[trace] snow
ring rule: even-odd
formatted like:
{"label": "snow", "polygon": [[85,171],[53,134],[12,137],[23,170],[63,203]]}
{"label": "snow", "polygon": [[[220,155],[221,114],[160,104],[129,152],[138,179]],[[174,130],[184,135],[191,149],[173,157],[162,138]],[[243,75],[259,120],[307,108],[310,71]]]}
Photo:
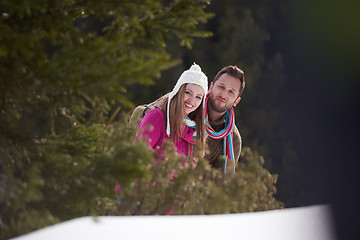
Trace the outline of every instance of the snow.
{"label": "snow", "polygon": [[67,221],[44,228],[16,238],[16,240],[70,240],[77,239],[96,240],[100,239],[105,240],[120,240],[155,239],[159,240],[178,239],[205,239],[210,240],[214,239],[218,240],[223,239],[260,240],[264,239],[269,240],[336,240],[331,207],[330,205],[315,205],[313,206],[301,207],[250,213],[211,215],[171,216],[101,216],[96,218],[90,217],[82,217]]}

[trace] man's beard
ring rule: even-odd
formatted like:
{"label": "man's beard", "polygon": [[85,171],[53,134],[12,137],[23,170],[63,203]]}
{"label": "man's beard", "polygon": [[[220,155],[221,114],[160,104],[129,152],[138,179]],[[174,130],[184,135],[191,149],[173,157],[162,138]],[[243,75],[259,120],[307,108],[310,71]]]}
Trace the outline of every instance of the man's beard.
{"label": "man's beard", "polygon": [[219,113],[223,113],[230,109],[232,107],[232,103],[231,105],[228,105],[226,102],[225,106],[217,106],[215,103],[215,99],[210,93],[209,98],[209,103],[212,109],[215,111]]}

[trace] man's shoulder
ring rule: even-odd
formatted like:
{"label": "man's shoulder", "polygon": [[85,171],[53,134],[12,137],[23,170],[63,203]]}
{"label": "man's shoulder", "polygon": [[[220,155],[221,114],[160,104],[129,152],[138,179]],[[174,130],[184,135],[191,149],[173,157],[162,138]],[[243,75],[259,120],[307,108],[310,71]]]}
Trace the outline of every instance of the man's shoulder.
{"label": "man's shoulder", "polygon": [[241,140],[241,135],[236,125],[234,124],[233,133],[235,137],[235,135],[238,136]]}
{"label": "man's shoulder", "polygon": [[147,105],[138,105],[133,111],[130,117],[129,122],[130,125],[137,126],[141,121],[145,114],[145,110]]}

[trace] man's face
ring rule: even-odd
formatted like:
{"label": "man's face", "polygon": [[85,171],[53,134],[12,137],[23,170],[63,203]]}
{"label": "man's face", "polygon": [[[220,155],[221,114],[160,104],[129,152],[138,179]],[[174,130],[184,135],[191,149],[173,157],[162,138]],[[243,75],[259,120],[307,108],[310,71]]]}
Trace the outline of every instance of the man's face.
{"label": "man's face", "polygon": [[221,75],[220,77],[213,85],[209,90],[210,94],[209,95],[209,102],[213,110],[220,113],[224,112],[233,107],[237,105],[241,98],[238,97],[240,88],[240,80],[225,73],[225,74]]}

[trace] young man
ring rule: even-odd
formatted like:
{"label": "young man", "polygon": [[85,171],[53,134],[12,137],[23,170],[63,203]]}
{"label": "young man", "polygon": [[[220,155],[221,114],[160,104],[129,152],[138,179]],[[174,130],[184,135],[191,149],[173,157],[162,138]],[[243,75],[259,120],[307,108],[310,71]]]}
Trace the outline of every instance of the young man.
{"label": "young man", "polygon": [[205,111],[206,127],[208,135],[207,140],[208,152],[205,157],[209,162],[212,167],[219,169],[223,169],[224,173],[229,172],[235,172],[235,167],[238,161],[241,151],[241,147],[242,143],[240,134],[235,124],[234,107],[240,102],[242,93],[245,86],[245,81],[244,72],[235,66],[226,66],[218,72],[210,86],[208,95],[206,101]]}
{"label": "young man", "polygon": [[[245,81],[244,72],[236,66],[227,66],[220,70],[216,75],[210,86],[208,94],[205,101],[205,117],[207,137],[206,141],[208,150],[205,156],[211,166],[218,169],[222,169],[224,173],[229,172],[234,172],[241,152],[241,147],[242,143],[240,134],[235,124],[234,107],[240,102],[242,93],[245,86]],[[159,99],[154,102],[146,105],[139,106],[134,110],[129,123],[137,126],[145,114],[155,106]]]}

